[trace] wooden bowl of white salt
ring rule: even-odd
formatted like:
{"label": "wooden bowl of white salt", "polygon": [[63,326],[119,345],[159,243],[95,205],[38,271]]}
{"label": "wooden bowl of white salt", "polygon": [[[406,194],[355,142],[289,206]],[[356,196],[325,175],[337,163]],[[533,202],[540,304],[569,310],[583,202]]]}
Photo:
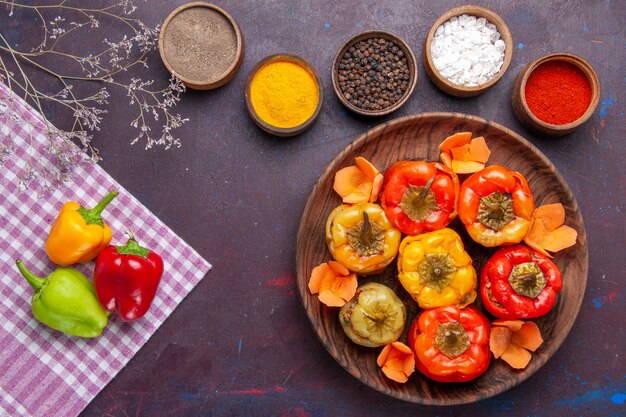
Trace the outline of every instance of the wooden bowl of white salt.
{"label": "wooden bowl of white salt", "polygon": [[162,26],[159,38],[159,48],[162,61],[170,73],[181,80],[185,86],[193,89],[208,90],[222,86],[232,79],[242,64],[244,52],[244,43],[242,33],[238,25],[231,15],[221,8],[210,3],[197,1],[183,5],[174,10],[165,20]]}
{"label": "wooden bowl of white salt", "polygon": [[424,66],[429,77],[438,88],[451,95],[459,97],[469,97],[481,94],[496,83],[501,78],[508,67],[512,58],[513,46],[512,36],[504,20],[494,12],[484,7],[473,5],[464,5],[447,11],[434,23],[426,38],[424,52]]}

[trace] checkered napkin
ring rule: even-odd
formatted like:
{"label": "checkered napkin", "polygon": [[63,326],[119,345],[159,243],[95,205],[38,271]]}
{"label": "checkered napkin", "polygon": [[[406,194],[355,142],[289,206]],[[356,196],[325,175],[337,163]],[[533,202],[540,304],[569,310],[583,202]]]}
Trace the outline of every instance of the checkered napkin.
{"label": "checkered napkin", "polygon": [[[127,363],[209,270],[212,266],[96,164],[83,164],[75,169],[69,183],[42,196],[35,191],[21,191],[17,172],[21,172],[28,161],[40,164],[52,163],[41,152],[46,142],[44,123],[40,115],[0,83],[0,144],[13,143],[15,151],[6,158],[0,170],[0,416],[76,416]],[[143,318],[131,323],[122,322],[115,314],[111,314],[108,325],[97,339],[84,339],[66,335],[45,326],[34,319],[31,310],[32,289],[16,270],[15,259],[21,259],[34,274],[45,277],[56,268],[45,254],[45,240],[50,227],[63,203],[72,200],[91,208],[112,189],[120,193],[104,211],[103,217],[113,231],[113,244],[125,244],[124,231],[131,230],[140,243],[163,256],[165,271],[152,306]],[[79,267],[89,278],[93,272],[93,262]],[[19,117],[9,124],[9,111]]]}

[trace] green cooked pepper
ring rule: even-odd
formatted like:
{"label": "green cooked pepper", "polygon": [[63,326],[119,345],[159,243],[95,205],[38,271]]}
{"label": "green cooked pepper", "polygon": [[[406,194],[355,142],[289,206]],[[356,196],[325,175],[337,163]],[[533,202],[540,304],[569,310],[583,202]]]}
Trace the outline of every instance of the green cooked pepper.
{"label": "green cooked pepper", "polygon": [[343,330],[350,339],[357,344],[368,347],[374,347],[383,346],[397,340],[402,334],[406,319],[406,309],[403,303],[390,287],[374,282],[370,282],[357,288],[355,296],[341,308],[339,316]]}
{"label": "green cooked pepper", "polygon": [[36,319],[52,328],[68,334],[86,338],[92,338],[100,335],[108,321],[108,314],[100,305],[95,292],[94,285],[80,272],[74,269],[65,267],[59,268],[45,278],[41,278],[34,275],[26,268],[22,261],[18,260],[16,266],[35,291],[32,300],[32,310]]}

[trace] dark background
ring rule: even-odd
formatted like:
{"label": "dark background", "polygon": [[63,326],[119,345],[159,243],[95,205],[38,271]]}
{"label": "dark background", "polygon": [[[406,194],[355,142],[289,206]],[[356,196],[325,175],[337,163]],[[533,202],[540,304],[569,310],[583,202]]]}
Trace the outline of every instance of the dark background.
{"label": "dark background", "polygon": [[[425,76],[421,57],[426,33],[439,15],[461,3],[450,1],[277,1],[228,1],[216,3],[232,14],[241,27],[246,43],[245,60],[232,82],[212,92],[188,91],[175,111],[191,120],[175,133],[182,140],[182,148],[143,150],[143,144],[129,145],[135,133],[129,125],[132,117],[124,91],[109,87],[111,98],[101,131],[95,133],[93,144],[101,150],[103,168],[215,266],[115,379],[88,406],[80,416],[381,416],[454,415],[501,416],[624,415],[626,397],[624,287],[624,137],[624,1],[478,1],[498,13],[509,25],[515,46],[510,68],[493,88],[477,98],[458,99],[440,92]],[[387,397],[365,386],[340,367],[319,342],[308,321],[297,294],[294,273],[296,232],[307,196],[327,163],[359,134],[377,124],[399,116],[432,111],[449,111],[473,114],[499,123],[525,136],[549,157],[574,191],[585,220],[590,256],[587,292],[577,320],[564,344],[549,362],[529,380],[497,397],[470,405],[444,408],[414,405]],[[408,42],[419,61],[419,78],[413,97],[396,113],[379,119],[358,118],[341,106],[332,89],[329,70],[336,51],[352,35],[371,28],[392,31]],[[572,52],[588,60],[599,73],[602,89],[599,106],[591,119],[574,133],[562,138],[547,138],[527,130],[516,120],[509,102],[514,78],[525,64],[548,52]],[[259,130],[246,113],[243,97],[245,79],[252,66],[263,57],[276,52],[296,53],[311,62],[323,76],[325,100],[319,119],[308,132],[289,140],[273,137]],[[152,0],[137,3],[136,17],[155,27],[182,1]],[[10,33],[16,45],[38,36],[34,17],[25,14]],[[169,78],[155,51],[149,59],[149,69],[136,69],[141,77],[163,86]],[[103,31],[112,40],[121,27],[101,21],[101,31],[77,40],[74,46],[88,50],[101,41]],[[49,105],[46,113],[57,126],[68,128],[68,115]],[[54,88],[54,80],[34,70],[33,79]],[[0,7],[0,25],[7,24],[6,7]],[[77,91],[94,87],[78,83]]]}

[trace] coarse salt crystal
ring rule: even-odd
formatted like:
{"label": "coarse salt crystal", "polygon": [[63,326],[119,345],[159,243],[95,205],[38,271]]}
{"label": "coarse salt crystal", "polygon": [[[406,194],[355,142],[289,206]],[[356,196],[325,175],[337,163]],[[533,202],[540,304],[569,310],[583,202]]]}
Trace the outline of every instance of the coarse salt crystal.
{"label": "coarse salt crystal", "polygon": [[436,28],[431,45],[431,55],[434,65],[443,77],[455,84],[465,86],[477,86],[487,82],[497,75],[503,65],[506,45],[504,41],[500,39],[500,35],[495,25],[489,22],[484,18],[464,14],[453,18]]}

